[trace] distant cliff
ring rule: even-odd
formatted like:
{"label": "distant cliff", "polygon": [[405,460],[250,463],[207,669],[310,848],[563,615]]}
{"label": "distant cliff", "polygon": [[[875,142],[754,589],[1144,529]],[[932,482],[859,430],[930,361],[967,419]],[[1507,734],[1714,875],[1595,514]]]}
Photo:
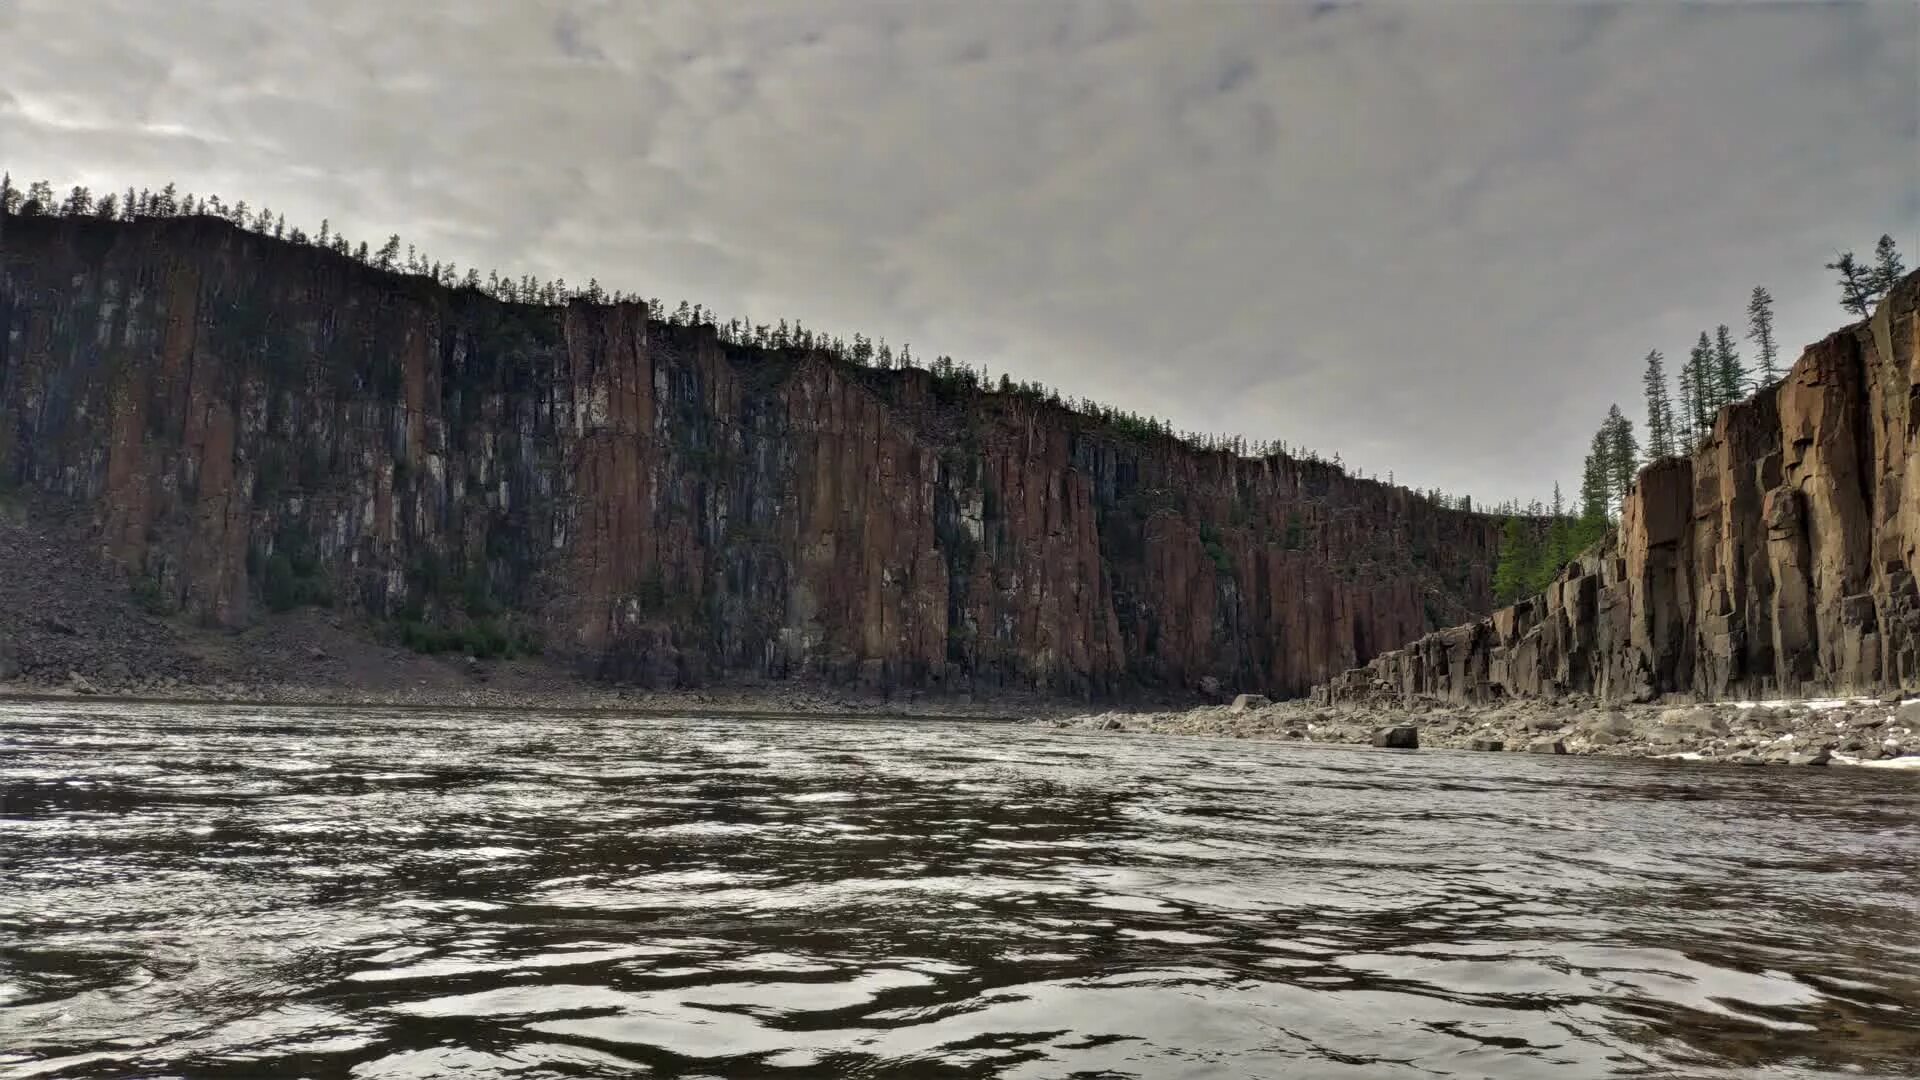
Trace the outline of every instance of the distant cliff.
{"label": "distant cliff", "polygon": [[1422,694],[1464,704],[1578,692],[1621,701],[1646,700],[1672,692],[1713,699],[1920,689],[1920,597],[1914,574],[1920,547],[1920,273],[1893,288],[1872,317],[1809,347],[1783,381],[1719,412],[1710,439],[1690,457],[1657,462],[1640,471],[1616,532],[1566,570],[1543,594],[1473,622],[1428,635],[1337,678],[1315,692],[1322,700],[1402,699]]}
{"label": "distant cliff", "polygon": [[90,506],[102,546],[153,603],[214,626],[244,626],[264,608],[326,603],[388,625],[401,640],[455,626],[534,641],[592,675],[654,685],[796,677],[885,688],[1026,688],[1095,696],[1219,687],[1292,694],[1427,630],[1488,610],[1499,523],[1316,463],[1205,452],[1161,435],[1137,435],[1023,396],[973,391],[925,371],[861,369],[816,353],[728,346],[710,330],[651,321],[642,305],[517,306],[195,217],[131,222],[10,217],[0,227],[0,479]]}

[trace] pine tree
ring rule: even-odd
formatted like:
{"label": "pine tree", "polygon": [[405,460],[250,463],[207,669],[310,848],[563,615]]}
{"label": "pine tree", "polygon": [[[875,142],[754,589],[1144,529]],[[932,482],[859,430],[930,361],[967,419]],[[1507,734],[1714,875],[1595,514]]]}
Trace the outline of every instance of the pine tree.
{"label": "pine tree", "polygon": [[1896,286],[1905,273],[1905,267],[1896,249],[1894,240],[1890,235],[1884,234],[1877,243],[1875,251],[1875,265],[1870,272],[1870,285],[1877,298],[1882,298]]}
{"label": "pine tree", "polygon": [[1759,352],[1762,385],[1770,385],[1778,381],[1779,377],[1776,364],[1777,350],[1773,327],[1772,296],[1763,286],[1754,286],[1748,307],[1749,323],[1748,339],[1754,342]]}
{"label": "pine tree", "polygon": [[1648,453],[1657,460],[1675,454],[1674,422],[1664,369],[1664,357],[1657,349],[1647,354],[1644,381],[1647,410]]}
{"label": "pine tree", "polygon": [[1608,463],[1611,450],[1606,427],[1604,425],[1594,434],[1589,453],[1584,461],[1581,494],[1581,518],[1583,522],[1600,521],[1603,525],[1606,519],[1609,497],[1609,482]]}
{"label": "pine tree", "polygon": [[1841,292],[1841,306],[1846,310],[1862,318],[1869,316],[1874,294],[1872,286],[1876,278],[1875,270],[1861,265],[1850,250],[1840,254],[1834,262],[1826,264],[1825,268],[1835,271],[1839,275],[1838,282]]}
{"label": "pine tree", "polygon": [[1720,385],[1712,344],[1707,333],[1702,331],[1690,354],[1689,365],[1691,373],[1693,428],[1693,441],[1696,445],[1711,435],[1714,419],[1720,406]]}
{"label": "pine tree", "polygon": [[1738,401],[1745,396],[1747,383],[1747,372],[1734,346],[1729,327],[1721,323],[1716,329],[1714,355],[1719,394],[1722,404]]}
{"label": "pine tree", "polygon": [[1634,480],[1638,467],[1638,446],[1633,433],[1633,425],[1621,413],[1616,404],[1610,408],[1603,430],[1607,434],[1605,465],[1608,504],[1615,513],[1623,509],[1626,495]]}
{"label": "pine tree", "polygon": [[1568,518],[1560,485],[1555,482],[1549,528],[1537,570],[1529,592],[1537,592],[1544,589],[1577,552],[1573,548],[1572,522]]}
{"label": "pine tree", "polygon": [[13,214],[17,213],[24,197],[22,192],[12,184],[10,173],[0,174],[0,213]]}
{"label": "pine tree", "polygon": [[1500,552],[1495,570],[1493,584],[1496,602],[1504,604],[1515,602],[1529,592],[1531,571],[1537,560],[1531,531],[1516,517],[1509,516],[1505,521]]}

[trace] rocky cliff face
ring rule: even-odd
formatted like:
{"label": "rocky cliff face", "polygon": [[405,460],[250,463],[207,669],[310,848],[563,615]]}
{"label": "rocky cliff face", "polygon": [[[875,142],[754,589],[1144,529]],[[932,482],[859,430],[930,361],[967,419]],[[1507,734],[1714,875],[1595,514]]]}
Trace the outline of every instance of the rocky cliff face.
{"label": "rocky cliff face", "polygon": [[0,234],[0,478],[90,506],[102,545],[144,596],[206,623],[237,627],[268,606],[328,603],[403,627],[485,625],[500,633],[541,635],[548,650],[599,676],[656,685],[799,677],[886,687],[974,689],[1011,685],[1086,696],[1223,686],[1297,693],[1393,644],[1487,608],[1499,524],[1313,463],[1202,452],[1159,436],[1136,437],[1030,398],[968,390],[926,372],[863,370],[818,354],[727,346],[710,330],[654,322],[640,305],[513,306],[195,218],[132,223],[11,217]]}
{"label": "rocky cliff face", "polygon": [[1544,594],[1472,622],[1423,637],[1317,689],[1326,702],[1430,696],[1461,704],[1582,693],[1619,701],[1642,701],[1670,693],[1715,699],[1920,689],[1920,596],[1914,576],[1920,553],[1920,273],[1896,286],[1871,318],[1809,347],[1783,381],[1721,411],[1710,438],[1690,457],[1653,463],[1640,472],[1615,533],[1564,571]]}

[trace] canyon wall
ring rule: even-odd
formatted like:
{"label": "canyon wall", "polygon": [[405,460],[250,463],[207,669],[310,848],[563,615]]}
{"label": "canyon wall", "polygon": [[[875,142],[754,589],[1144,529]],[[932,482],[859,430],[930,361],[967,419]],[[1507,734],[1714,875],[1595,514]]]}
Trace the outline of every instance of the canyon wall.
{"label": "canyon wall", "polygon": [[663,324],[638,305],[517,306],[195,217],[135,222],[13,216],[0,221],[0,484],[60,497],[91,512],[103,550],[144,598],[212,626],[244,627],[269,607],[322,603],[396,630],[480,625],[531,639],[594,676],[651,685],[798,678],[882,688],[1026,688],[1082,696],[1247,688],[1294,695],[1392,645],[1488,609],[1500,524],[1318,463],[1205,452],[1160,435],[1134,433],[1020,394],[982,392],[925,371],[857,368],[820,353],[730,346],[709,328]]}
{"label": "canyon wall", "polygon": [[1892,289],[1872,317],[1809,347],[1782,381],[1720,411],[1709,438],[1689,457],[1658,461],[1641,470],[1626,499],[1617,531],[1565,569],[1543,594],[1388,652],[1316,689],[1319,701],[1405,702],[1421,695],[1459,704],[1582,693],[1613,701],[1647,701],[1673,693],[1706,700],[1920,690],[1920,594],[1914,582],[1920,544],[1920,314],[1920,273]]}

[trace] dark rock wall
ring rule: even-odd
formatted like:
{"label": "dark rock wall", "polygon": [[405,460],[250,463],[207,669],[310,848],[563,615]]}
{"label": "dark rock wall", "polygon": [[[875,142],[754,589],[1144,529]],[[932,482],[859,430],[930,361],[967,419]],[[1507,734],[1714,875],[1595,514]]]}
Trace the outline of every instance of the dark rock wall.
{"label": "dark rock wall", "polygon": [[1566,570],[1543,594],[1474,622],[1427,635],[1317,689],[1321,700],[1403,699],[1423,694],[1462,704],[1580,692],[1612,700],[1644,700],[1672,693],[1715,699],[1920,689],[1920,594],[1914,583],[1920,550],[1920,369],[1920,273],[1894,288],[1872,317],[1809,347],[1782,382],[1720,412],[1710,438],[1689,458],[1656,462],[1641,471],[1616,532]]}
{"label": "dark rock wall", "polygon": [[1024,397],[962,390],[925,372],[855,369],[818,354],[727,346],[710,330],[651,322],[641,306],[513,306],[195,218],[135,222],[10,217],[0,235],[0,484],[27,485],[92,507],[103,546],[143,588],[210,625],[246,625],[274,595],[427,626],[494,622],[539,630],[548,649],[594,674],[656,685],[799,677],[883,687],[1028,687],[1083,696],[1219,687],[1295,694],[1393,644],[1487,609],[1500,524],[1312,463],[1197,451],[1167,438],[1135,436]]}

